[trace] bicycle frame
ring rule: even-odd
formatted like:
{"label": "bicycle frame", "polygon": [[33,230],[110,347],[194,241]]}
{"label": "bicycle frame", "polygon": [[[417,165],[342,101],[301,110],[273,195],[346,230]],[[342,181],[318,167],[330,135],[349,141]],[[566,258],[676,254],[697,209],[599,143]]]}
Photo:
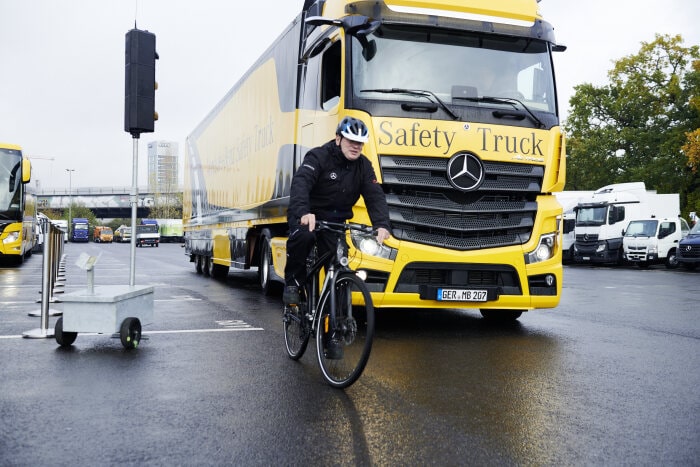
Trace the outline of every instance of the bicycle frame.
{"label": "bicycle frame", "polygon": [[327,252],[319,258],[315,246],[313,252],[307,260],[307,281],[306,285],[308,313],[310,314],[312,325],[312,332],[316,330],[313,328],[318,310],[319,299],[325,290],[329,290],[331,297],[331,326],[335,326],[336,304],[335,288],[334,286],[338,271],[335,269],[339,266],[343,270],[351,270],[347,266],[347,259],[342,238],[339,234],[336,241],[335,260],[330,262],[326,270],[322,287],[319,290],[319,276],[321,268],[333,257],[333,252]]}
{"label": "bicycle frame", "polygon": [[[289,357],[297,361],[304,353],[310,337],[315,337],[317,358],[324,377],[329,384],[337,388],[344,388],[355,382],[362,373],[370,355],[374,330],[374,314],[371,295],[364,283],[349,266],[344,234],[348,230],[354,229],[370,232],[372,227],[355,224],[338,224],[319,221],[317,230],[328,230],[336,234],[335,251],[329,251],[319,256],[317,245],[306,260],[307,278],[303,287],[303,299],[296,305],[285,307],[284,327],[285,331],[285,343]],[[352,295],[356,292],[361,295],[364,302],[362,318],[359,322],[353,315]],[[320,270],[325,266],[325,277],[319,290]]]}

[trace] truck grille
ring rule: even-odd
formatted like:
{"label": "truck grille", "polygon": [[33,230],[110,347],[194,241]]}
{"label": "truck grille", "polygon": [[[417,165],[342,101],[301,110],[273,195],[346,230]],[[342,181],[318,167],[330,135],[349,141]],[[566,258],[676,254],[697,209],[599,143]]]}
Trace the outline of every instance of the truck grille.
{"label": "truck grille", "polygon": [[598,245],[598,234],[577,234],[575,241],[576,247],[583,253],[587,254],[596,250]]}
{"label": "truck grille", "polygon": [[468,250],[508,246],[526,243],[531,236],[537,209],[536,197],[541,191],[544,167],[536,165],[482,161],[484,169],[484,180],[475,191],[463,192],[453,187],[448,181],[447,170],[448,159],[422,157],[388,156],[381,156],[383,184],[389,206],[393,233],[396,238],[422,244],[463,251]]}
{"label": "truck grille", "polygon": [[678,248],[677,253],[678,257],[681,257],[687,259],[694,258],[700,258],[700,245],[691,245],[689,250],[686,245],[682,245]]}

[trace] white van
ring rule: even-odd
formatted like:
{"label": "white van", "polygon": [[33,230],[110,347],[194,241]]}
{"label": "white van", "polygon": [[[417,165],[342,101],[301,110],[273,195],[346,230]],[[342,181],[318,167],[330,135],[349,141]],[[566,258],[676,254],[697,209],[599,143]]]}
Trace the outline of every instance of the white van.
{"label": "white van", "polygon": [[649,218],[630,221],[623,238],[623,245],[625,260],[635,263],[641,268],[645,268],[652,264],[663,263],[670,269],[678,267],[678,262],[676,254],[679,241],[687,235],[690,229],[684,218],[665,218],[661,219]]}

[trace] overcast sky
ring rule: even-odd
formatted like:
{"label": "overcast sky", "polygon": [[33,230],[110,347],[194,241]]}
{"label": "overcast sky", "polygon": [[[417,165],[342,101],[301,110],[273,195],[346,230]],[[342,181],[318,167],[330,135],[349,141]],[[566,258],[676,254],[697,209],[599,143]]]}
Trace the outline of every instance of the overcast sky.
{"label": "overcast sky", "polygon": [[[0,141],[19,144],[33,161],[33,178],[44,188],[68,188],[69,176],[65,169],[74,169],[71,178],[72,187],[130,186],[132,181],[132,138],[123,130],[125,33],[135,26],[156,33],[158,50],[156,108],[160,116],[153,133],[141,135],[139,147],[139,185],[146,186],[147,143],[156,140],[177,141],[181,159],[184,155],[186,137],[299,12],[304,0],[233,1],[225,0],[0,0]],[[700,0],[668,0],[664,2],[648,0],[542,0],[540,5],[544,18],[554,25],[557,41],[568,46],[568,51],[554,56],[562,114],[566,115],[574,86],[586,82],[603,85],[615,60],[638,52],[642,41],[653,42],[655,33],[683,35],[686,46],[700,44]]]}

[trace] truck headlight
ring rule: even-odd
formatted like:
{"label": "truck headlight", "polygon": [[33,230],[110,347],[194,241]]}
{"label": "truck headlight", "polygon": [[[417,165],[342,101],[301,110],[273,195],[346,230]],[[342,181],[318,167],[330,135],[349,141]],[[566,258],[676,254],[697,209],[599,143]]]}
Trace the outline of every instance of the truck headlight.
{"label": "truck headlight", "polygon": [[554,254],[554,247],[556,244],[557,233],[550,233],[542,235],[536,248],[525,255],[525,264],[531,264],[541,262],[552,258]]}
{"label": "truck headlight", "polygon": [[395,249],[378,243],[373,235],[354,231],[351,231],[351,238],[354,246],[364,254],[392,260],[396,258],[397,250]]}
{"label": "truck headlight", "polygon": [[606,244],[604,243],[602,243],[598,245],[596,249],[596,253],[601,253],[605,251],[606,249]]}
{"label": "truck headlight", "polygon": [[14,232],[9,232],[6,238],[4,240],[3,238],[3,243],[11,243],[15,242],[19,240],[19,231],[12,231]]}

